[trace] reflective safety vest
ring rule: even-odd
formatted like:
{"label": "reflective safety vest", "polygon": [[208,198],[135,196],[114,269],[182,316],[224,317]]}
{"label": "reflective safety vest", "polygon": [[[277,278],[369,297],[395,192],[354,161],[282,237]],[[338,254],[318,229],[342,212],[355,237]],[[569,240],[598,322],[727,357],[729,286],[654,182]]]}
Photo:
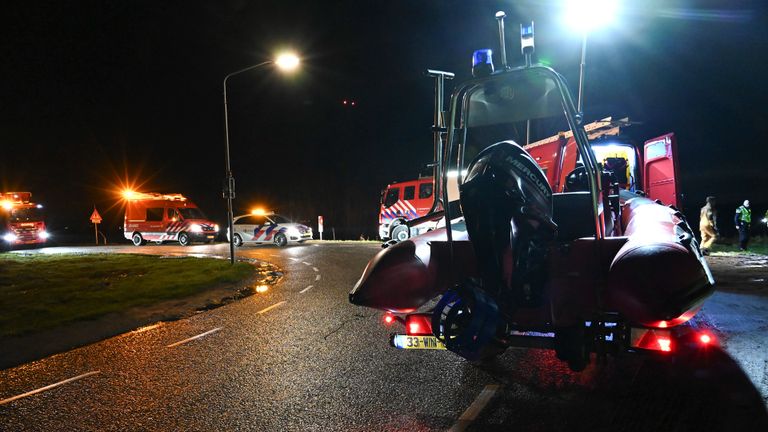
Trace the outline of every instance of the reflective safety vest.
{"label": "reflective safety vest", "polygon": [[736,211],[739,220],[744,223],[747,224],[751,224],[751,209],[746,207],[742,205]]}

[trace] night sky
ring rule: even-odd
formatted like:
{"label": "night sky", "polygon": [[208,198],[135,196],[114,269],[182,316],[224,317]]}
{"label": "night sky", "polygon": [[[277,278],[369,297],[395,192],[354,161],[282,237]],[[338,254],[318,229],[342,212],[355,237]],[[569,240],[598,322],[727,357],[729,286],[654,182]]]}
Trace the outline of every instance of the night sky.
{"label": "night sky", "polygon": [[[122,213],[117,192],[123,184],[134,184],[144,191],[184,193],[220,224],[225,222],[225,201],[220,197],[224,170],[224,135],[222,81],[226,74],[272,57],[280,48],[291,48],[302,55],[302,71],[289,77],[267,67],[229,79],[231,149],[237,186],[236,215],[259,205],[309,223],[324,214],[326,228],[335,227],[340,237],[375,236],[379,191],[389,182],[414,178],[431,158],[432,82],[422,74],[428,67],[456,72],[458,83],[470,77],[471,51],[481,48],[499,49],[494,12],[506,10],[509,63],[520,64],[518,23],[535,20],[537,57],[564,74],[576,92],[581,37],[563,25],[558,1],[507,1],[403,0],[376,2],[348,1],[113,1],[44,2],[26,1],[4,6],[0,55],[0,190],[29,190],[47,207],[52,231],[88,232],[88,219],[94,203],[105,217],[104,231],[119,237]],[[586,118],[590,121],[611,115],[628,117],[643,123],[625,131],[639,142],[672,131],[678,138],[682,187],[688,211],[696,214],[706,195],[718,195],[722,214],[730,217],[737,203],[749,197],[760,214],[768,207],[768,108],[768,8],[763,1],[652,1],[626,3],[617,23],[590,36],[587,61]]]}

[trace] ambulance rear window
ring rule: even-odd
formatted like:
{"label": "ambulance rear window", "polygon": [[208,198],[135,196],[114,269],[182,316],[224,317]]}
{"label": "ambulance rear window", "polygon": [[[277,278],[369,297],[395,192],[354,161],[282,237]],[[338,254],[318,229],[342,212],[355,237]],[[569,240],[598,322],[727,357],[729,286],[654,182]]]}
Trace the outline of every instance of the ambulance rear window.
{"label": "ambulance rear window", "polygon": [[147,208],[146,211],[146,216],[145,220],[148,221],[161,221],[163,220],[164,208]]}
{"label": "ambulance rear window", "polygon": [[205,216],[200,209],[196,208],[180,208],[178,209],[183,219],[205,219]]}

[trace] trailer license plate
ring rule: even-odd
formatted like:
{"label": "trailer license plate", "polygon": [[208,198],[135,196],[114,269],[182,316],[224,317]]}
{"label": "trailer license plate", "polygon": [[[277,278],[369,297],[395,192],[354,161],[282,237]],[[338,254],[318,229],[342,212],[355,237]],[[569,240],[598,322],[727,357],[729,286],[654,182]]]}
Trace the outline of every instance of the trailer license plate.
{"label": "trailer license plate", "polygon": [[420,349],[445,350],[446,348],[444,344],[434,336],[419,336],[395,335],[393,341],[394,347],[401,349]]}

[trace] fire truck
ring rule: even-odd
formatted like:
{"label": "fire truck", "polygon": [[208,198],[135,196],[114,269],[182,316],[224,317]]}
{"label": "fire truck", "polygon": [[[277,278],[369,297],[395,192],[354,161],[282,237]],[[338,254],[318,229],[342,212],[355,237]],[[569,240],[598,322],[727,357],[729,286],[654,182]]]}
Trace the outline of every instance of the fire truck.
{"label": "fire truck", "polygon": [[219,230],[219,226],[206,218],[204,214],[192,201],[180,194],[141,193],[141,192],[126,191],[123,195],[126,202],[126,208],[124,222],[124,236],[136,246],[141,246],[150,241],[160,244],[166,241],[178,241],[180,245],[185,246],[189,245],[193,242],[200,242],[211,243],[215,240]]}
{"label": "fire truck", "polygon": [[427,215],[432,207],[433,199],[433,177],[424,177],[419,179],[389,184],[381,193],[381,198],[379,216],[379,236],[383,240],[393,239],[399,241],[403,241],[411,236],[406,222],[413,219]]}
{"label": "fire truck", "polygon": [[43,217],[43,205],[31,202],[32,193],[28,192],[6,192],[0,194],[0,233],[5,247],[24,245],[44,244],[49,237]]}

